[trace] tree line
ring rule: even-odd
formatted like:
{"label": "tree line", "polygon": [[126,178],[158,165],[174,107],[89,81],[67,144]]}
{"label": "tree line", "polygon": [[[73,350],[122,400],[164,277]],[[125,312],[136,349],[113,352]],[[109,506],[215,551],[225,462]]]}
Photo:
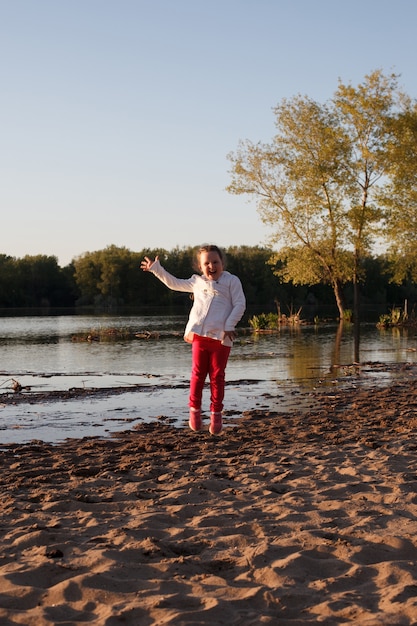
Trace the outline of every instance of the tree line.
{"label": "tree line", "polygon": [[[0,309],[42,309],[46,311],[53,309],[74,308],[118,312],[128,308],[143,313],[151,314],[165,312],[174,313],[188,310],[191,305],[189,295],[169,290],[151,275],[140,270],[140,263],[144,256],[159,257],[165,268],[176,276],[187,278],[194,272],[193,265],[197,248],[187,247],[170,250],[160,249],[144,249],[140,251],[132,251],[124,247],[111,245],[99,251],[87,252],[73,259],[69,265],[60,268],[56,257],[41,255],[16,258],[0,254]],[[331,285],[323,283],[312,285],[297,285],[290,281],[284,282],[278,274],[273,250],[267,247],[233,246],[225,249],[228,270],[240,277],[247,298],[248,312],[276,312],[278,307],[282,313],[289,314],[293,311],[302,309],[301,316],[305,319],[322,316],[337,320],[338,314]],[[403,303],[407,298],[410,312],[417,299],[417,288],[411,280],[404,280],[399,283],[393,283],[393,268],[386,256],[368,256],[364,261],[366,279],[361,283],[362,307],[373,317]],[[353,285],[346,283],[343,296],[348,305],[353,305]]]}

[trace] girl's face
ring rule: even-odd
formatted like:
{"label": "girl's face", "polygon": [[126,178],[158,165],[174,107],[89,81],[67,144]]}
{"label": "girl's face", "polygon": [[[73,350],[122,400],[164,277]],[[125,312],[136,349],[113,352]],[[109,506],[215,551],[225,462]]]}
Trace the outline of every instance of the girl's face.
{"label": "girl's face", "polygon": [[210,280],[218,280],[223,271],[223,263],[221,258],[218,252],[214,251],[206,252],[204,251],[200,253],[200,269],[205,277]]}

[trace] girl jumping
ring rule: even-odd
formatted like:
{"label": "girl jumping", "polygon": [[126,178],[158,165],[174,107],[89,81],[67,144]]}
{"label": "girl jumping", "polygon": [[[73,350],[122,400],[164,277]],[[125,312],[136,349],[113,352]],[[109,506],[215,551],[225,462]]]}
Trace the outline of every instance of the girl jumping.
{"label": "girl jumping", "polygon": [[198,431],[202,428],[201,412],[202,396],[205,379],[209,376],[211,393],[210,404],[210,423],[209,432],[213,435],[218,435],[222,429],[222,416],[225,382],[225,371],[232,344],[236,336],[235,327],[242,317],[246,306],[245,296],[239,278],[225,270],[225,259],[221,250],[216,245],[203,245],[197,253],[197,263],[200,274],[194,274],[188,279],[180,279],[173,276],[162,267],[156,255],[155,260],[145,257],[141,264],[141,268],[152,273],[169,288],[176,291],[193,293],[193,304],[186,327],[184,337],[185,341],[192,343],[192,368],[190,384],[189,407],[190,407],[189,424],[192,431]]}

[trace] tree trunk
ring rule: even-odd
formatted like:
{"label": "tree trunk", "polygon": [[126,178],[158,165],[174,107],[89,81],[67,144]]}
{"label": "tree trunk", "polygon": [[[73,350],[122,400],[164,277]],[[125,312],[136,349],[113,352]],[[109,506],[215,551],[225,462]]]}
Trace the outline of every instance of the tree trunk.
{"label": "tree trunk", "polygon": [[360,359],[359,355],[360,335],[360,293],[359,286],[356,275],[355,276],[353,288],[354,290],[354,308],[353,312],[354,334],[354,362],[359,363]]}
{"label": "tree trunk", "polygon": [[345,306],[343,293],[341,284],[338,280],[334,280],[332,284],[333,290],[335,297],[339,313],[339,318],[342,322],[344,319]]}

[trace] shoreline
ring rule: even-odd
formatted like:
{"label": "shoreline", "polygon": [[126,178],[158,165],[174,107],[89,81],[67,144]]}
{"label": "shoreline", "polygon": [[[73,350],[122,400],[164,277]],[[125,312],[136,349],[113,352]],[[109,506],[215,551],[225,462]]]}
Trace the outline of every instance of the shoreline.
{"label": "shoreline", "polygon": [[[27,386],[17,392],[0,394],[0,446],[43,441],[58,444],[71,437],[98,437],[107,438],[128,428],[133,429],[144,423],[162,422],[182,430],[188,428],[187,396],[189,385],[189,380],[161,377],[158,381],[154,380],[122,383],[116,379],[111,386],[105,386],[101,380],[91,380],[90,385],[74,386],[74,378],[62,376],[57,380],[58,387],[40,390]],[[226,407],[223,412],[225,428],[234,427],[242,416],[249,412],[260,410],[271,413],[286,414],[294,410],[305,411],[317,405],[320,397],[332,392],[355,393],[361,389],[382,389],[395,383],[411,379],[417,370],[417,365],[406,363],[383,363],[374,362],[368,363],[336,366],[320,378],[280,381],[264,379],[241,378],[227,381]],[[207,403],[209,396],[206,392],[203,408],[203,419],[207,419]],[[147,379],[149,375],[143,374],[142,379]]]}

